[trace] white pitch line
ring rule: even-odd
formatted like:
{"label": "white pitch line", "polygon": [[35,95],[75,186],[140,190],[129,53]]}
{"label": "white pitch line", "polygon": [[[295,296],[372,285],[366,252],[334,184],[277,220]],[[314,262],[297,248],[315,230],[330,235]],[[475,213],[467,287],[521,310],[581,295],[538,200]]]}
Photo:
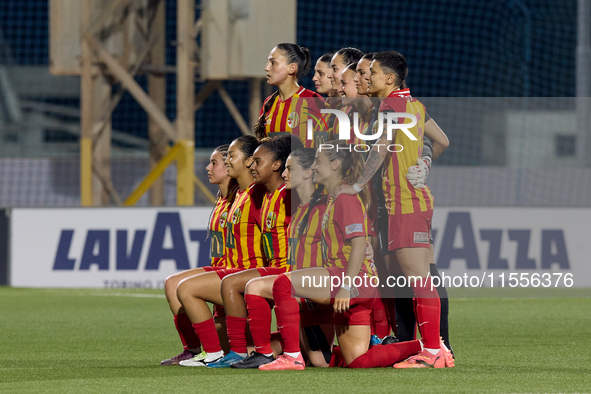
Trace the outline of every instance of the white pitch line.
{"label": "white pitch line", "polygon": [[141,293],[137,294],[129,293],[92,293],[89,295],[94,296],[105,296],[126,297],[147,298],[165,298],[165,295],[161,294],[151,294]]}

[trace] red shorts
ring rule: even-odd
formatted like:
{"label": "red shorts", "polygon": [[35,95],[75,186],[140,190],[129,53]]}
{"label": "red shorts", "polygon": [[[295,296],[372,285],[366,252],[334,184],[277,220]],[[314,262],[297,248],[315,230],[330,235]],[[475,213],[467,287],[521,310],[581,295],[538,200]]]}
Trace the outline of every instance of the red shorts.
{"label": "red shorts", "polygon": [[204,267],[200,267],[203,268],[205,272],[211,272],[216,271],[221,269],[225,269],[225,267],[210,266],[206,266]]}
{"label": "red shorts", "polygon": [[258,267],[257,269],[262,277],[277,275],[279,275],[286,272],[290,268],[288,267],[279,268],[277,267]]}
{"label": "red shorts", "polygon": [[[335,325],[351,326],[352,325],[371,325],[371,315],[374,303],[374,299],[380,296],[377,288],[367,285],[369,286],[363,286],[357,287],[359,294],[357,297],[351,299],[349,310],[344,313],[336,313],[333,320]],[[327,270],[332,278],[334,276],[341,278],[346,271],[345,269],[336,267],[328,267]],[[339,292],[340,288],[331,289],[331,305],[334,305],[334,296]],[[367,279],[368,284],[369,284],[369,279]]]}
{"label": "red shorts", "polygon": [[332,305],[325,305],[317,304],[309,300],[300,297],[300,316],[301,328],[310,327],[317,325],[326,324],[333,324],[333,320],[334,310]]}
{"label": "red shorts", "polygon": [[431,224],[433,210],[427,210],[429,211],[404,214],[388,215],[388,251],[391,251],[402,248],[415,247],[430,248]]}
{"label": "red shorts", "polygon": [[233,268],[227,269],[229,268],[222,268],[224,269],[219,269],[215,270],[215,271],[220,279],[223,279],[224,277],[229,275],[232,274],[246,270],[243,268]]}

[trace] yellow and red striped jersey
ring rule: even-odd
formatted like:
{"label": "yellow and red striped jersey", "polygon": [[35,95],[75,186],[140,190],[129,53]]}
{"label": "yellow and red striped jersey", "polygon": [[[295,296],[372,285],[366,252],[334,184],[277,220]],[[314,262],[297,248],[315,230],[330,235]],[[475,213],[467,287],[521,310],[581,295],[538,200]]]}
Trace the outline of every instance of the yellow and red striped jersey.
{"label": "yellow and red striped jersey", "polygon": [[262,205],[266,191],[265,185],[253,183],[243,191],[238,191],[233,204],[228,213],[227,219],[226,240],[226,266],[229,268],[242,268],[246,269],[260,267],[264,266],[264,260],[261,242],[261,224],[260,220]]}
{"label": "yellow and red striped jersey", "polygon": [[[420,212],[433,209],[433,197],[429,188],[415,189],[406,178],[409,167],[416,165],[417,159],[422,156],[424,129],[426,110],[424,105],[419,101],[411,96],[409,88],[392,92],[388,97],[381,101],[379,112],[403,112],[413,114],[417,119],[417,124],[408,130],[418,139],[414,142],[400,130],[397,130],[395,139],[392,143],[403,146],[403,151],[388,153],[385,159],[382,171],[382,185],[387,209],[390,215]],[[399,118],[399,122],[410,123],[412,119],[406,118]]]}
{"label": "yellow and red striped jersey", "polygon": [[[292,96],[283,102],[278,94],[265,117],[266,121],[265,126],[266,135],[272,137],[278,136],[289,133],[299,137],[305,147],[310,148],[316,146],[314,139],[310,140],[307,139],[307,122],[308,118],[313,120],[314,131],[317,129],[318,120],[320,120],[320,111],[318,107],[318,103],[324,103],[323,98],[317,93],[300,86],[300,89]],[[272,96],[268,96],[261,108],[259,116],[263,115],[265,105]]]}
{"label": "yellow and red striped jersey", "polygon": [[264,199],[261,214],[261,220],[263,228],[262,234],[263,248],[266,258],[265,266],[289,269],[288,261],[288,236],[287,232],[291,219],[291,192],[286,189],[285,184],[283,184],[271,193],[267,192]]}
{"label": "yellow and red striped jersey", "polygon": [[335,199],[329,197],[328,204],[322,222],[322,249],[324,265],[327,267],[337,267],[347,269],[351,251],[351,246],[350,239],[357,237],[364,237],[366,244],[365,257],[359,274],[365,273],[372,276],[377,274],[373,260],[373,252],[368,240],[368,220],[365,208],[359,195],[351,195],[341,194]]}
{"label": "yellow and red striped jersey", "polygon": [[216,267],[226,267],[226,262],[224,257],[225,251],[226,228],[228,212],[233,203],[239,189],[238,185],[234,185],[225,198],[219,197],[213,210],[210,218],[209,231],[211,238],[211,266]]}
{"label": "yellow and red striped jersey", "polygon": [[[288,230],[289,234],[289,263],[293,269],[314,268],[323,266],[322,255],[322,219],[326,210],[327,204],[327,197],[323,196],[320,201],[313,206],[309,214],[307,223],[302,222],[310,204],[299,205],[293,216]],[[298,236],[301,227],[306,228],[301,237]]]}

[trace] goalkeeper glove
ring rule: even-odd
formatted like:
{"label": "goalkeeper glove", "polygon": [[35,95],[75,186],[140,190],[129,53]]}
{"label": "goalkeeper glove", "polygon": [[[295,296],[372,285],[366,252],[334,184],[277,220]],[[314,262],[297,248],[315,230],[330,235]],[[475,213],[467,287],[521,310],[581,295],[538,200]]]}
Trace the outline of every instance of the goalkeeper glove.
{"label": "goalkeeper glove", "polygon": [[410,167],[406,176],[411,185],[416,188],[424,188],[430,169],[431,163],[431,159],[426,156],[417,159],[417,165]]}

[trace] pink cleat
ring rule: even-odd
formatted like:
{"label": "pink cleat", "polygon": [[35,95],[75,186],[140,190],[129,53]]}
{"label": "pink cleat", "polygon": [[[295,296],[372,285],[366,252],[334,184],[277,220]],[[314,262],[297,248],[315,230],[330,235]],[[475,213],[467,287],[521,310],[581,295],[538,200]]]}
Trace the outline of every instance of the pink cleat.
{"label": "pink cleat", "polygon": [[262,365],[258,366],[259,370],[305,370],[305,364],[301,354],[296,358],[294,358],[288,355],[283,354],[278,356],[275,360],[267,364]]}
{"label": "pink cleat", "polygon": [[447,348],[442,339],[440,344],[441,348],[441,353],[443,354],[446,368],[450,368],[454,367],[455,363],[454,357],[450,350]]}
{"label": "pink cleat", "polygon": [[412,356],[401,362],[394,364],[393,368],[397,369],[412,368],[445,368],[446,364],[444,357],[443,351],[440,349],[438,353],[434,355],[426,350],[421,351],[418,355]]}

